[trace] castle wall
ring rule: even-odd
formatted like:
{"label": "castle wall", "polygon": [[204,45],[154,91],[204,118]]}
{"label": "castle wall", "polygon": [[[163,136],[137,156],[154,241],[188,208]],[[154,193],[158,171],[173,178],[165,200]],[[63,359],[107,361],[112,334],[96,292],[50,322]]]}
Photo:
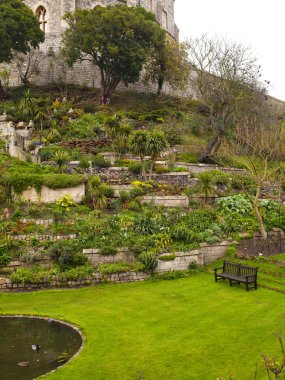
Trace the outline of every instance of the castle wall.
{"label": "castle wall", "polygon": [[[113,5],[117,3],[122,3],[131,6],[140,5],[153,12],[160,23],[168,32],[176,38],[178,38],[178,29],[174,21],[174,0],[74,0],[22,0],[26,5],[30,7],[35,14],[41,5],[46,9],[45,42],[41,45],[38,53],[39,59],[38,73],[30,78],[30,82],[40,85],[55,83],[62,83],[82,85],[90,87],[100,87],[100,76],[98,68],[91,63],[86,61],[81,63],[79,62],[74,65],[72,69],[68,68],[66,64],[58,57],[61,43],[61,37],[67,26],[63,18],[66,12],[72,12],[78,9],[91,9],[97,5]],[[10,85],[15,86],[21,85],[21,79],[17,70],[16,65],[12,63],[7,67],[10,72]],[[131,90],[151,92],[155,92],[157,88],[155,83],[146,85],[141,82],[128,86]],[[120,84],[119,89],[126,89],[125,84]],[[165,92],[171,93],[171,89],[166,88]]]}

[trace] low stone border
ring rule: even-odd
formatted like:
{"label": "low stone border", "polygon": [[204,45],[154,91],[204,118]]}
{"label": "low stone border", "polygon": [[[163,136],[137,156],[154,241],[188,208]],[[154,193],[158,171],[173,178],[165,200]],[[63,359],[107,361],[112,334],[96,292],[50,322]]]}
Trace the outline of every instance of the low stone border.
{"label": "low stone border", "polygon": [[0,291],[5,292],[10,292],[31,291],[43,289],[58,288],[73,288],[86,286],[91,285],[98,285],[105,282],[120,283],[137,282],[146,280],[150,277],[147,273],[141,272],[128,271],[126,272],[118,273],[106,275],[102,275],[99,273],[94,273],[93,275],[85,277],[84,279],[72,280],[62,280],[57,276],[53,277],[52,281],[44,281],[38,284],[32,283],[14,283],[8,278],[0,278]]}
{"label": "low stone border", "polygon": [[10,238],[14,240],[32,241],[30,240],[35,239],[36,239],[40,241],[59,241],[72,239],[76,239],[78,235],[74,234],[70,234],[68,235],[10,235]]}
{"label": "low stone border", "polygon": [[78,351],[66,362],[53,370],[42,375],[40,376],[45,376],[53,373],[57,371],[62,368],[69,363],[76,357],[81,353],[85,345],[86,338],[79,327],[75,326],[72,324],[68,322],[48,317],[37,316],[31,315],[8,315],[0,314],[0,319],[3,318],[26,318],[43,320],[55,322],[66,326],[69,327],[74,330],[80,335],[82,342],[82,343]]}

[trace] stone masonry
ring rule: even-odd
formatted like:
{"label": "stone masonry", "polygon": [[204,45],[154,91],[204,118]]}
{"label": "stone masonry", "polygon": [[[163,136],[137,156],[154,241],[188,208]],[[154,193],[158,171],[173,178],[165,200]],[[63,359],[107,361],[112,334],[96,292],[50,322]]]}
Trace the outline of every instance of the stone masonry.
{"label": "stone masonry", "polygon": [[[39,25],[45,33],[45,41],[40,47],[38,54],[39,64],[38,69],[39,72],[30,78],[31,82],[35,83],[39,85],[65,82],[69,84],[85,85],[92,87],[100,87],[100,79],[99,70],[89,62],[76,63],[72,69],[68,68],[58,55],[60,48],[62,35],[68,26],[62,17],[68,12],[72,12],[78,9],[92,9],[97,5],[108,6],[106,5],[124,4],[130,6],[142,6],[155,14],[158,21],[163,28],[171,35],[178,40],[179,32],[174,20],[174,4],[175,0],[22,0],[26,5],[30,7],[39,20]],[[22,85],[21,80],[15,64],[11,64],[8,68],[10,72],[10,85],[17,86]],[[128,87],[131,89],[141,91],[153,91],[156,86],[137,83]],[[126,88],[122,83],[121,89]]]}

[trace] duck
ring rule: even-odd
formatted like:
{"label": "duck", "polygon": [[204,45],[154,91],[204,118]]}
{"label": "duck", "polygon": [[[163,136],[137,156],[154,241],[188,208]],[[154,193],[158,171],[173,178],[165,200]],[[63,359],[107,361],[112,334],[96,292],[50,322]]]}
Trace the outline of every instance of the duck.
{"label": "duck", "polygon": [[42,347],[38,344],[34,344],[36,345],[32,345],[32,349],[35,351],[37,351]]}

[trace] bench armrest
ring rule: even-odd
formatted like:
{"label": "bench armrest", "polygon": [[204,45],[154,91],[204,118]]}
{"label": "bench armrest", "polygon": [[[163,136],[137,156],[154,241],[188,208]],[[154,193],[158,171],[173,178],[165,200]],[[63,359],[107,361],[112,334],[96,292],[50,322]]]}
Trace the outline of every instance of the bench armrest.
{"label": "bench armrest", "polygon": [[217,267],[219,268],[214,268],[214,271],[217,272],[217,270],[223,269],[223,267]]}
{"label": "bench armrest", "polygon": [[254,274],[250,275],[245,275],[244,277],[247,279],[252,278],[256,278],[257,276],[257,274]]}

